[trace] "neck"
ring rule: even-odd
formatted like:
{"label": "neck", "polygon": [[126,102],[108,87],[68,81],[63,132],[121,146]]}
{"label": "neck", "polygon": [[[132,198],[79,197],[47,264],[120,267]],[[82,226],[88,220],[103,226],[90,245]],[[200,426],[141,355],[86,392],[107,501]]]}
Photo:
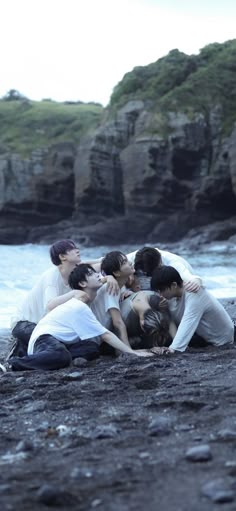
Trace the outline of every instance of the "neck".
{"label": "neck", "polygon": [[75,265],[76,264],[72,263],[65,262],[58,266],[58,269],[62,277],[62,278],[67,285],[68,283],[68,279],[70,274],[75,267]]}
{"label": "neck", "polygon": [[84,290],[82,291],[86,292],[86,293],[89,297],[89,303],[91,303],[93,301],[97,294],[98,289],[96,289],[87,287],[82,289]]}
{"label": "neck", "polygon": [[116,277],[117,282],[119,286],[119,288],[121,288],[125,285],[127,281],[127,277]]}

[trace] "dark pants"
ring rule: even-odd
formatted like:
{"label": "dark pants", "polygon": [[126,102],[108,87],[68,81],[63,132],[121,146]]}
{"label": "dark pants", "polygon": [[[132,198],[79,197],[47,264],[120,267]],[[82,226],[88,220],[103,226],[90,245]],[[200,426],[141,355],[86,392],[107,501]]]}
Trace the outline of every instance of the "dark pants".
{"label": "dark pants", "polygon": [[72,344],[65,344],[52,336],[47,334],[39,337],[34,346],[34,353],[31,355],[27,355],[23,357],[12,357],[11,360],[12,371],[31,370],[39,369],[44,370],[51,370],[63,368],[69,366],[71,363],[72,359],[80,357],[84,358],[88,360],[93,360],[99,356],[99,346],[96,342],[88,340],[80,340]]}
{"label": "dark pants", "polygon": [[12,335],[17,339],[17,348],[14,353],[18,356],[21,357],[27,355],[27,352],[29,340],[34,329],[36,325],[37,324],[32,322],[26,321],[19,321],[15,326],[12,331]]}

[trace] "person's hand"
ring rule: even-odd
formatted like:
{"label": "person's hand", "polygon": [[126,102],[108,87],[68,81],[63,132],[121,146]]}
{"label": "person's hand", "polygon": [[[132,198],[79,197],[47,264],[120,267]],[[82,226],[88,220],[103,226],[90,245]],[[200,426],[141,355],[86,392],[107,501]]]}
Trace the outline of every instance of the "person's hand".
{"label": "person's hand", "polygon": [[168,300],[161,296],[160,299],[161,297],[159,304],[159,308],[163,310],[163,309],[167,309],[168,307]]}
{"label": "person's hand", "polygon": [[175,352],[175,350],[171,348],[167,348],[169,354],[174,354]]}
{"label": "person's hand", "polygon": [[169,352],[169,351],[168,347],[162,346],[164,347],[157,347],[159,346],[151,348],[151,352],[156,355],[161,355],[168,354]]}
{"label": "person's hand", "polygon": [[111,295],[118,295],[120,291],[120,289],[118,283],[114,277],[110,275],[106,277],[107,288],[107,292]]}
{"label": "person's hand", "polygon": [[134,293],[130,290],[125,290],[127,291],[122,292],[120,296],[120,301],[122,301],[129,296],[133,294]]}
{"label": "person's hand", "polygon": [[198,292],[201,286],[200,279],[193,279],[184,283],[184,288],[186,291],[195,293]]}
{"label": "person's hand", "polygon": [[75,298],[82,301],[82,302],[87,303],[88,303],[90,299],[87,293],[83,291],[79,290],[74,290],[74,298]]}
{"label": "person's hand", "polygon": [[133,350],[133,353],[137,355],[137,356],[144,357],[149,357],[155,355],[149,350],[141,349],[139,350]]}

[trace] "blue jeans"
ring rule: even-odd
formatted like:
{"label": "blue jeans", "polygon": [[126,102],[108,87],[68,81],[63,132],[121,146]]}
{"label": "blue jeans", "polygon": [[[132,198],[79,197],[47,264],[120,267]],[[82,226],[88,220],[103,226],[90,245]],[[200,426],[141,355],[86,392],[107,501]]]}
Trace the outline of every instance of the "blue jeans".
{"label": "blue jeans", "polygon": [[34,352],[32,355],[28,355],[21,357],[12,357],[10,360],[13,371],[32,370],[38,369],[45,370],[51,370],[63,368],[69,366],[74,358],[82,357],[88,360],[93,360],[99,356],[99,346],[94,340],[80,340],[74,343],[66,344],[60,341],[51,335],[46,334],[39,337],[36,341],[34,347]]}

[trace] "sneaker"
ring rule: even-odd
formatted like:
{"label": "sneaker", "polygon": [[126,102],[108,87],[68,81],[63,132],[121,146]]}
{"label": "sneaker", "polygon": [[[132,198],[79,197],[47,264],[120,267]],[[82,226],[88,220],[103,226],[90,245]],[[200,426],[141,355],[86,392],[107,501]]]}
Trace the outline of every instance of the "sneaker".
{"label": "sneaker", "polygon": [[7,361],[11,358],[17,356],[24,356],[21,354],[22,350],[21,342],[19,339],[15,338],[13,338],[13,343],[8,354],[7,353],[6,361]]}
{"label": "sneaker", "polygon": [[7,371],[7,369],[4,365],[0,363],[0,372],[6,373]]}

